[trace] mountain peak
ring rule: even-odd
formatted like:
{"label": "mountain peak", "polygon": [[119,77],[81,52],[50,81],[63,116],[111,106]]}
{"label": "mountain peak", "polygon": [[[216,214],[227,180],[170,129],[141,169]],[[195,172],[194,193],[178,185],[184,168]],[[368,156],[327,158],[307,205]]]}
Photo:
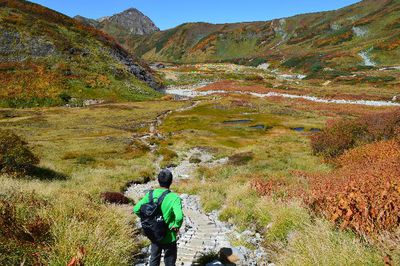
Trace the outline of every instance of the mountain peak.
{"label": "mountain peak", "polygon": [[101,21],[101,23],[106,24],[112,24],[108,26],[115,26],[123,30],[132,35],[144,35],[152,33],[160,30],[149,17],[145,16],[142,12],[135,8],[130,8],[122,12],[106,18]]}

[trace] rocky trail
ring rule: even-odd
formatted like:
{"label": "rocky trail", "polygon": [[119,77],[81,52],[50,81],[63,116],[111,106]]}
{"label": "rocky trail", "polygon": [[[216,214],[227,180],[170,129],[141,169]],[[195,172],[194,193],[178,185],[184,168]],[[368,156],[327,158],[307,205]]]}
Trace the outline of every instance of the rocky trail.
{"label": "rocky trail", "polygon": [[[195,195],[182,194],[181,197],[185,216],[184,223],[179,234],[178,245],[178,258],[177,265],[185,266],[190,265],[202,254],[210,251],[217,252],[223,248],[227,248],[239,261],[236,265],[268,265],[259,262],[266,261],[266,251],[261,247],[262,237],[258,234],[251,232],[247,236],[252,238],[252,241],[256,247],[253,251],[243,246],[235,247],[231,244],[230,239],[241,235],[232,225],[222,222],[218,218],[218,212],[206,213],[202,210],[199,197]],[[213,155],[204,149],[195,148],[180,154],[181,161],[178,165],[170,169],[174,176],[174,183],[192,178],[197,168],[201,166],[213,167],[227,163],[227,158],[215,159]],[[143,197],[149,190],[158,187],[157,181],[151,181],[145,184],[135,184],[129,187],[125,193],[126,196],[136,201]],[[157,131],[157,127],[161,125],[162,121],[173,111],[168,111],[158,116],[150,126],[150,130],[149,134],[141,137],[141,141],[145,141],[151,137],[162,137]],[[148,265],[149,247],[142,250],[142,260],[135,262],[137,266],[141,266]],[[196,106],[200,102],[193,102],[190,106],[174,111],[179,112],[187,110]],[[192,163],[190,158],[195,155],[200,163]],[[158,170],[160,169],[159,164],[162,158],[159,158],[155,163]],[[217,262],[209,265],[223,265]],[[154,152],[156,147],[151,147]],[[139,220],[137,225],[140,226]]]}
{"label": "rocky trail", "polygon": [[203,86],[195,86],[191,87],[182,88],[170,87],[165,90],[166,93],[176,95],[183,98],[192,98],[200,96],[205,96],[215,94],[244,94],[262,98],[271,97],[278,97],[294,99],[301,99],[313,102],[332,104],[346,104],[353,105],[376,106],[400,106],[400,103],[391,101],[358,100],[331,99],[320,98],[313,96],[282,93],[273,92],[263,93],[250,92],[236,91],[214,90],[202,91],[196,90]]}
{"label": "rocky trail", "polygon": [[[263,265],[258,262],[267,255],[260,245],[256,250],[251,250],[245,247],[233,247],[230,241],[231,237],[240,235],[232,225],[221,222],[218,218],[218,212],[206,213],[202,210],[199,197],[195,195],[182,194],[181,196],[184,210],[185,218],[179,237],[178,244],[178,260],[177,265],[192,265],[198,256],[209,251],[218,251],[222,248],[227,248],[232,249],[233,253],[240,261],[240,265]],[[212,155],[206,151],[196,148],[182,154],[184,158],[178,166],[170,169],[173,173],[175,182],[191,178],[197,167],[202,166],[212,167],[223,164],[227,162],[226,158],[215,160]],[[139,184],[129,187],[125,194],[128,197],[132,198],[137,201],[142,197],[151,189],[158,187],[157,181],[152,181],[146,184]],[[190,156],[197,155],[200,159],[202,163],[196,164],[190,163]],[[258,234],[254,233],[252,237],[256,237],[256,243],[260,244],[263,238]],[[145,259],[136,265],[147,265],[147,255]],[[146,248],[143,252],[148,254],[149,250]]]}

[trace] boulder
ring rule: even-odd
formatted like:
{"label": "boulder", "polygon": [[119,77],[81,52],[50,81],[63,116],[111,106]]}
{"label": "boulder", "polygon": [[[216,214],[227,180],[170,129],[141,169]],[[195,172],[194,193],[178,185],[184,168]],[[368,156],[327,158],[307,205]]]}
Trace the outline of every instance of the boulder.
{"label": "boulder", "polygon": [[220,249],[219,254],[221,261],[226,264],[228,263],[235,264],[239,264],[240,262],[244,262],[244,257],[242,253],[236,248],[227,248],[225,247]]}
{"label": "boulder", "polygon": [[269,63],[264,63],[257,66],[258,69],[267,70],[269,69],[270,65]]}

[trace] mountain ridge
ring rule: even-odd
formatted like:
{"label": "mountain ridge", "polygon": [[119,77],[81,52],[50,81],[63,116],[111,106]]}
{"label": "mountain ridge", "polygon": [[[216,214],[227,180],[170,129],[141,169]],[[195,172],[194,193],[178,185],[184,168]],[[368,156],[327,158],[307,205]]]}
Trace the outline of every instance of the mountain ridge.
{"label": "mountain ridge", "polygon": [[400,55],[399,47],[397,43],[400,38],[400,0],[365,0],[358,3],[336,10],[302,14],[290,17],[265,21],[214,24],[201,22],[197,23],[185,23],[174,28],[144,36],[137,36],[130,38],[124,42],[124,46],[138,56],[149,61],[162,61],[178,63],[225,62],[225,61],[245,63],[246,60],[262,63],[267,61],[276,66],[283,66],[308,71],[317,69],[342,67],[347,68],[365,65],[364,58],[358,53],[365,53],[377,65],[390,65],[395,64],[395,58]]}
{"label": "mountain ridge", "polygon": [[0,79],[3,83],[0,93],[0,106],[18,107],[65,104],[71,98],[83,99],[128,100],[153,98],[157,93],[151,88],[159,88],[158,79],[147,66],[135,58],[108,35],[94,28],[86,26],[62,14],[39,5],[23,0],[0,0],[1,11],[0,16]]}

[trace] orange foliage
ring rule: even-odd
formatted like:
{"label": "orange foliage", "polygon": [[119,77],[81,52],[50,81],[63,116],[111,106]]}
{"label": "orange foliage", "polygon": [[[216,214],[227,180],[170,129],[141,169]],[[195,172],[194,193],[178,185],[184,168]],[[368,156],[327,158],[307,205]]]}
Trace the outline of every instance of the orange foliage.
{"label": "orange foliage", "polygon": [[319,40],[316,41],[315,44],[316,47],[321,47],[329,45],[334,45],[339,44],[346,41],[350,40],[353,38],[353,34],[351,30],[349,30],[341,34],[335,35],[333,35],[328,38],[326,38]]}
{"label": "orange foliage", "polygon": [[299,198],[316,213],[322,215],[342,228],[349,228],[361,235],[375,236],[379,232],[396,230],[400,224],[400,143],[395,140],[389,140],[366,145],[347,152],[334,161],[338,168],[329,174],[311,174],[298,171],[292,174],[299,176],[301,180],[307,180],[308,187],[297,184],[291,185],[284,181],[275,179],[265,180],[258,178],[250,182],[251,187],[262,196],[272,196],[283,192],[289,198]]}
{"label": "orange foliage", "polygon": [[391,51],[397,49],[399,46],[400,48],[400,35],[397,35],[387,40],[376,45],[376,49],[380,50]]}
{"label": "orange foliage", "polygon": [[203,39],[194,46],[191,50],[191,52],[194,52],[200,50],[204,52],[205,51],[210,47],[212,46],[214,42],[218,39],[218,36],[214,34],[213,35],[207,36],[207,37]]}
{"label": "orange foliage", "polygon": [[373,234],[383,230],[391,230],[399,227],[400,217],[400,144],[395,140],[390,140],[366,145],[347,152],[336,160],[336,164],[340,167],[332,173],[325,175],[308,175],[310,190],[310,194],[304,198],[305,202],[315,211],[324,215],[332,221],[338,224],[343,228],[350,228],[361,234]]}
{"label": "orange foliage", "polygon": [[250,184],[251,188],[255,190],[259,195],[264,196],[271,196],[277,192],[280,191],[284,191],[288,192],[287,186],[288,184],[283,180],[272,179],[268,180],[264,180],[260,178],[256,178],[258,179],[253,179]]}

